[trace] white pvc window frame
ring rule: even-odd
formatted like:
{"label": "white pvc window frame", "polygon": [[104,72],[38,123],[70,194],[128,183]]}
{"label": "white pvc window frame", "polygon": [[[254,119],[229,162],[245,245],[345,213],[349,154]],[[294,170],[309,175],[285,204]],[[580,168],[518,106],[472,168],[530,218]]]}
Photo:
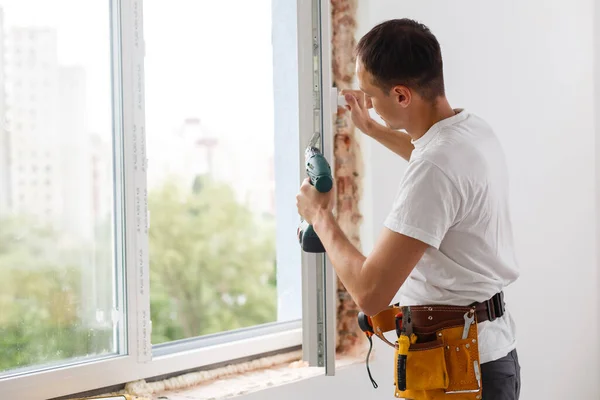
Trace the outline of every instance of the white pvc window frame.
{"label": "white pvc window frame", "polygon": [[[333,272],[325,257],[302,254],[302,323],[295,321],[273,324],[202,338],[198,338],[152,347],[149,292],[148,223],[146,180],[146,155],[144,115],[144,75],[143,0],[111,0],[111,25],[115,170],[115,219],[122,222],[117,225],[115,256],[116,263],[115,280],[117,287],[118,331],[115,336],[118,355],[63,365],[55,368],[0,377],[0,392],[3,398],[26,400],[48,399],[101,389],[131,381],[165,375],[295,347],[302,345],[304,357],[312,366],[324,366],[328,375],[333,375],[335,358],[335,282]],[[329,15],[329,1],[311,0],[274,0],[285,17],[295,21],[298,54],[292,54],[290,60],[297,69],[297,92],[288,91],[279,99],[292,102],[287,107],[298,111],[295,125],[283,120],[276,128],[296,132],[298,142],[279,137],[280,144],[300,156],[298,165],[290,167],[289,159],[285,155],[276,160],[276,172],[288,165],[287,176],[279,176],[279,180],[288,179],[284,192],[277,195],[280,200],[294,201],[286,197],[305,178],[303,150],[315,127],[322,130],[324,148],[329,160],[333,160],[331,115],[335,111],[329,99],[331,85],[329,40],[314,37],[315,17],[326,22],[319,27],[322,37],[330,38],[329,18],[321,18]],[[320,76],[315,75],[314,43],[322,42]],[[280,79],[293,80],[292,71],[286,70]],[[314,97],[316,79],[320,84],[318,101]],[[288,177],[296,175],[296,182]],[[321,109],[316,118],[315,109]]]}
{"label": "white pvc window frame", "polygon": [[[304,150],[314,132],[321,132],[323,153],[329,161],[333,171],[333,116],[336,112],[337,92],[332,90],[330,5],[329,0],[299,0],[298,5],[298,39],[299,89],[300,140],[299,157],[301,161],[300,180],[305,179]],[[319,254],[302,253],[303,308],[303,357],[311,366],[324,367],[326,375],[331,376],[335,375],[336,300],[337,294],[335,273],[326,256]]]}

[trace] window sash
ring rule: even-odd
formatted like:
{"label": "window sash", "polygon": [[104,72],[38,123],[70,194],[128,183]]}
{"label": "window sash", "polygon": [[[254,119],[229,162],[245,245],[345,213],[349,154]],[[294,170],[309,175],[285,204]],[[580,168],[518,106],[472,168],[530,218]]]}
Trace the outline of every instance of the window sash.
{"label": "window sash", "polygon": [[[298,37],[300,144],[301,180],[305,180],[304,150],[314,132],[321,132],[323,152],[333,169],[333,116],[337,109],[337,90],[332,90],[331,63],[331,48],[330,5],[329,0],[298,0]],[[303,304],[303,357],[311,366],[324,367],[326,375],[331,376],[335,375],[335,356],[337,281],[334,270],[325,254],[302,253]]]}
{"label": "window sash", "polygon": [[147,163],[144,112],[144,47],[142,14],[143,4],[141,0],[117,0],[121,14],[119,19],[121,70],[122,92],[123,156],[123,171],[125,199],[125,239],[126,285],[128,338],[127,343],[128,353],[140,362],[150,361],[152,356],[149,286],[148,229],[148,213],[146,167]]}
{"label": "window sash", "polygon": [[[116,304],[122,316],[117,334],[119,355],[77,364],[66,364],[57,368],[0,378],[0,391],[5,397],[25,400],[66,396],[120,384],[124,382],[159,376],[272,352],[303,347],[306,360],[316,360],[311,354],[316,354],[324,343],[317,340],[316,325],[326,326],[328,339],[326,353],[329,366],[329,374],[333,374],[335,326],[335,302],[332,269],[328,266],[324,282],[328,299],[327,319],[317,318],[314,307],[323,304],[317,297],[318,292],[312,277],[307,271],[315,271],[322,267],[315,256],[302,254],[303,286],[303,320],[262,325],[243,330],[168,343],[152,348],[149,293],[148,222],[144,112],[144,48],[142,10],[144,0],[111,0],[111,23],[114,145],[115,207],[115,221],[125,221],[115,229],[115,281],[118,288],[125,287],[124,296],[117,291]],[[298,52],[296,105],[300,113],[295,129],[299,129],[297,187],[305,177],[304,148],[313,130],[314,112],[312,99],[313,91],[312,18],[315,4],[328,11],[328,2],[297,0],[290,11],[296,24]],[[325,122],[323,131],[328,160],[333,160],[331,129]],[[331,113],[330,102],[321,104],[326,115]],[[329,72],[324,72],[323,82],[330,82]],[[287,0],[274,0],[274,3],[288,4]],[[323,64],[328,66],[331,60],[324,58]],[[328,26],[322,34],[328,34]],[[322,51],[330,49],[327,44]],[[287,80],[291,71],[286,71]],[[289,146],[290,141],[281,141]]]}
{"label": "window sash", "polygon": [[119,317],[114,339],[118,355],[96,357],[90,362],[71,360],[67,360],[64,365],[46,369],[42,367],[33,372],[6,376],[0,379],[0,392],[8,398],[31,399],[38,399],[56,397],[92,389],[102,382],[117,383],[121,378],[117,376],[134,367],[133,359],[128,353],[131,348],[131,329],[133,324],[128,321],[126,313],[132,311],[127,300],[127,292],[125,274],[127,261],[124,256],[127,252],[127,227],[131,216],[126,212],[131,194],[126,191],[124,183],[128,181],[128,172],[125,168],[128,164],[129,153],[123,150],[127,141],[125,121],[127,112],[131,112],[124,105],[123,99],[131,84],[122,72],[126,69],[123,51],[127,35],[123,32],[130,10],[133,0],[111,0],[109,4],[110,9],[111,61],[112,89],[114,176],[114,237],[115,243],[113,281],[116,285],[115,296],[116,311],[114,315]]}

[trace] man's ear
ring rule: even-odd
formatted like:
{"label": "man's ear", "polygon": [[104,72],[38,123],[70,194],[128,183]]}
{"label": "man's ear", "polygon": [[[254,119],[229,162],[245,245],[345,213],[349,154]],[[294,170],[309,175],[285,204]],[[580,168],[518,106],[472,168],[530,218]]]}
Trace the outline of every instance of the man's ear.
{"label": "man's ear", "polygon": [[401,107],[405,108],[409,106],[412,100],[412,94],[411,90],[407,87],[402,85],[397,85],[392,88],[392,94],[396,99],[398,103]]}

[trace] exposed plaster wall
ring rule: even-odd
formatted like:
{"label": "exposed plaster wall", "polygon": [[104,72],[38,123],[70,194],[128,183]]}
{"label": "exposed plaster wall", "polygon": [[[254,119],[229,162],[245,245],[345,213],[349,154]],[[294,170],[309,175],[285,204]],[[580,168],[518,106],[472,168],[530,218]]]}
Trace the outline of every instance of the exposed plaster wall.
{"label": "exposed plaster wall", "polygon": [[[362,217],[359,207],[362,194],[363,165],[357,131],[352,123],[350,112],[344,108],[338,107],[337,117],[334,129],[334,174],[336,185],[336,218],[341,228],[349,239],[359,250],[361,249],[360,228]],[[332,73],[334,86],[339,90],[352,88],[355,72],[355,60],[353,56],[353,50],[356,43],[356,20],[357,0],[331,0],[332,20]],[[364,337],[358,328],[356,316],[358,312],[358,308],[342,284],[338,279],[337,348],[339,353],[352,354],[359,350],[364,342]]]}

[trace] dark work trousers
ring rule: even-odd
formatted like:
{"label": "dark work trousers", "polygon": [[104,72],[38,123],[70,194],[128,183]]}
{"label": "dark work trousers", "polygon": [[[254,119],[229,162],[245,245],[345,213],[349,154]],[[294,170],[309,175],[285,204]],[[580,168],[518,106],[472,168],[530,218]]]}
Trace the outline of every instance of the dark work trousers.
{"label": "dark work trousers", "polygon": [[518,360],[517,351],[513,350],[506,356],[497,360],[482,364],[481,366],[482,380],[482,400],[519,400],[521,383],[520,374],[520,365]]}

